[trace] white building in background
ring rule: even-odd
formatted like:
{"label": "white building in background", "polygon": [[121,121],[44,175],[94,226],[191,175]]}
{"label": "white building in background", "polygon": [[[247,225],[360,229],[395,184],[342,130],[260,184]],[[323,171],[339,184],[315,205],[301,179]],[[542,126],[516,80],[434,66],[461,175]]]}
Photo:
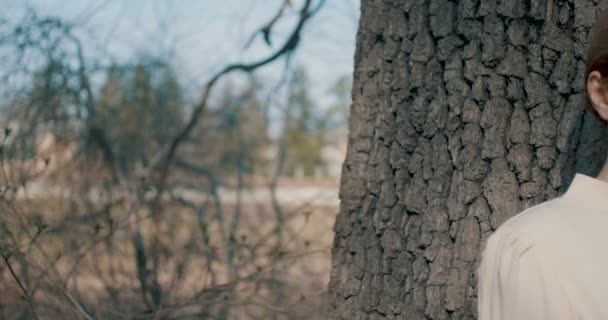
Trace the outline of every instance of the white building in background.
{"label": "white building in background", "polygon": [[327,145],[322,148],[321,152],[321,156],[323,163],[323,167],[318,170],[316,176],[323,176],[333,178],[340,178],[342,169],[342,165],[344,161],[346,153],[346,140],[344,143],[333,145]]}
{"label": "white building in background", "polygon": [[321,152],[321,156],[324,164],[326,175],[333,178],[340,178],[342,170],[342,166],[345,159],[348,141],[348,128],[345,127],[334,129],[327,137],[327,143],[323,148]]}

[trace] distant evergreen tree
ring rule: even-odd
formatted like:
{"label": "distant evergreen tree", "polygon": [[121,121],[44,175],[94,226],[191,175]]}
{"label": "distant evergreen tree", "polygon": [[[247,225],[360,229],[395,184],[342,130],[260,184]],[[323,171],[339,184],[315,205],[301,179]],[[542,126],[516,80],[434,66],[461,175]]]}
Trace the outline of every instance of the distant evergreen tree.
{"label": "distant evergreen tree", "polygon": [[218,166],[221,171],[228,174],[233,173],[237,167],[245,173],[252,173],[258,166],[263,166],[262,147],[268,144],[267,128],[265,126],[262,104],[258,96],[261,86],[257,80],[252,77],[244,90],[241,92],[231,83],[226,84],[223,88],[219,101],[212,109],[208,120],[209,126],[205,132],[201,134],[206,150],[214,150],[211,156],[215,156],[211,162]]}
{"label": "distant evergreen tree", "polygon": [[153,135],[156,142],[160,145],[167,143],[170,137],[174,136],[184,123],[182,106],[184,105],[184,100],[181,87],[173,70],[168,67],[164,67],[160,74],[161,77],[155,91],[156,95],[155,102],[155,109],[153,115],[153,128],[155,128]]}
{"label": "distant evergreen tree", "polygon": [[329,89],[329,93],[333,99],[333,103],[329,106],[325,112],[324,121],[324,125],[329,129],[333,129],[346,127],[348,125],[347,121],[351,102],[351,92],[352,82],[350,76],[344,76],[339,78]]}
{"label": "distant evergreen tree", "polygon": [[97,103],[98,115],[102,124],[110,134],[110,139],[120,162],[126,169],[130,170],[138,164],[146,164],[151,156],[158,151],[159,147],[167,142],[183,124],[182,104],[183,100],[181,88],[172,70],[167,66],[156,68],[139,64],[132,68],[113,66],[108,70],[108,74]]}
{"label": "distant evergreen tree", "polygon": [[315,174],[316,168],[322,164],[321,152],[323,145],[323,120],[318,111],[316,106],[310,96],[308,77],[306,71],[302,67],[298,67],[294,72],[293,77],[290,84],[283,132],[284,138],[287,148],[287,154],[286,173],[290,175],[301,173],[307,176],[311,176]]}

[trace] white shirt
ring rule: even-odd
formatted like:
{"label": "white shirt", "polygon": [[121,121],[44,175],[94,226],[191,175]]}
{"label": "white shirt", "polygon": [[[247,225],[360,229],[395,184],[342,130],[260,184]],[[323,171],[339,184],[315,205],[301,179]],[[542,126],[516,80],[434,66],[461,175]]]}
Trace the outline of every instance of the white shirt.
{"label": "white shirt", "polygon": [[547,320],[576,319],[593,320],[608,319],[608,183],[582,175],[577,174],[568,190],[563,196],[528,209],[505,222],[488,240],[479,271],[478,311],[480,320]]}

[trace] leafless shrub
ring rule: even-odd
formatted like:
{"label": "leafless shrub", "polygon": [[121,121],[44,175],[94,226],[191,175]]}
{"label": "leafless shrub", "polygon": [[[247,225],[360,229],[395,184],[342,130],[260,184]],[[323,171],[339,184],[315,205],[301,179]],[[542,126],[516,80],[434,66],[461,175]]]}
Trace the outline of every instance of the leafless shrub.
{"label": "leafless shrub", "polygon": [[[310,207],[286,207],[275,197],[281,165],[264,184],[270,188],[269,202],[261,203],[246,200],[248,190],[260,187],[246,170],[251,148],[250,135],[242,121],[234,124],[232,179],[219,176],[205,153],[215,148],[207,141],[203,124],[213,91],[221,79],[237,71],[250,73],[280,59],[287,59],[298,46],[304,26],[322,6],[324,1],[305,0],[298,12],[299,18],[290,35],[276,52],[257,62],[228,65],[209,80],[203,89],[201,100],[188,112],[169,124],[146,118],[146,111],[137,112],[123,122],[119,113],[99,104],[113,104],[96,95],[90,80],[93,75],[111,73],[116,66],[105,66],[85,59],[82,45],[72,26],[56,18],[39,16],[31,11],[16,25],[0,23],[0,54],[12,67],[2,74],[2,83],[10,84],[2,93],[6,98],[2,110],[4,129],[0,146],[0,206],[2,210],[0,221],[0,319],[82,318],[87,319],[178,319],[207,318],[282,319],[309,315],[298,306],[324,292],[324,287],[313,287],[311,292],[291,293],[289,269],[297,259],[314,259],[314,254],[327,251],[303,236],[311,211]],[[291,3],[286,0],[276,15],[259,31],[269,43],[274,26]],[[135,82],[151,70],[162,70],[164,64],[153,61],[146,65],[136,64],[131,70]],[[135,90],[134,105],[148,107],[153,103]],[[221,194],[227,188],[234,191],[231,200]],[[141,123],[132,133],[128,125]],[[159,132],[143,130],[149,127]]]}

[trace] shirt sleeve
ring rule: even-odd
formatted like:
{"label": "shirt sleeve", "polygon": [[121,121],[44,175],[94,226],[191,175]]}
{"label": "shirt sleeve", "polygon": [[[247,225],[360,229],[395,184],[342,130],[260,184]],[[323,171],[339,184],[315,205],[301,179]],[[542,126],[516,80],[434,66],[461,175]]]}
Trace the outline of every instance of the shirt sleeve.
{"label": "shirt sleeve", "polygon": [[573,319],[569,303],[567,297],[562,290],[558,290],[558,285],[550,270],[543,270],[542,250],[540,250],[534,241],[515,231],[499,229],[488,241],[482,259],[479,271],[478,302],[478,320],[542,320]]}

